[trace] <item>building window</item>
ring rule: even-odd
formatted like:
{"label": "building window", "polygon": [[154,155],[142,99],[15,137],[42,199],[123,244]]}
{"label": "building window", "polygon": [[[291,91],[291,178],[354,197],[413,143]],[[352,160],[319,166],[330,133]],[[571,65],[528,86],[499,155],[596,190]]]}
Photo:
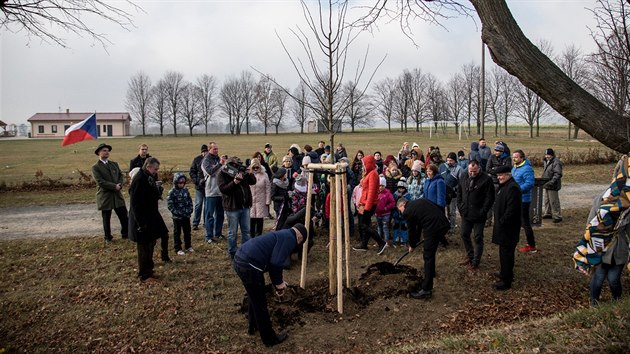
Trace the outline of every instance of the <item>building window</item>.
{"label": "building window", "polygon": [[43,134],[44,132],[44,127],[43,125],[39,125],[38,128],[38,132],[39,134]]}
{"label": "building window", "polygon": [[71,126],[69,125],[64,125],[64,132]]}
{"label": "building window", "polygon": [[57,125],[52,125],[51,128],[51,132],[53,133],[57,133]]}
{"label": "building window", "polygon": [[103,133],[106,133],[107,131],[107,126],[105,125],[103,125]]}

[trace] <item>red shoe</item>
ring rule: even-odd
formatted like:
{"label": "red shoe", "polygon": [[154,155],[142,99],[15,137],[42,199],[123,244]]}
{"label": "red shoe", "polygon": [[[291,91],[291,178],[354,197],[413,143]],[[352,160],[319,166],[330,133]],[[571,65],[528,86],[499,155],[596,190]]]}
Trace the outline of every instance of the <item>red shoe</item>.
{"label": "red shoe", "polygon": [[527,245],[518,249],[519,252],[528,252],[533,253],[537,252],[537,251],[536,247],[530,246],[528,243]]}

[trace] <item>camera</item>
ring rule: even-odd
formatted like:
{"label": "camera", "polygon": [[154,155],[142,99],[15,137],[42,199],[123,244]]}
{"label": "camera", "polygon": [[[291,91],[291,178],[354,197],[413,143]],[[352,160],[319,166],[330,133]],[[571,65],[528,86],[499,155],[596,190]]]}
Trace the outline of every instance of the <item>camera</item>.
{"label": "camera", "polygon": [[229,175],[234,178],[238,173],[243,173],[244,175],[246,171],[246,167],[241,163],[236,163],[230,162],[225,165],[225,172]]}

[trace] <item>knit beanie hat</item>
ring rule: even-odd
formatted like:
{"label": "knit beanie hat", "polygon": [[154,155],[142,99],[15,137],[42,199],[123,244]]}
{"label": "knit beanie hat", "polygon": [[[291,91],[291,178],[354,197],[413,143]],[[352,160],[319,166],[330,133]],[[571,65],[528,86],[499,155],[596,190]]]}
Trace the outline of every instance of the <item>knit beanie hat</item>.
{"label": "knit beanie hat", "polygon": [[453,160],[457,160],[457,155],[453,152],[449,152],[448,156],[447,154],[447,159],[449,158]]}
{"label": "knit beanie hat", "polygon": [[423,167],[424,169],[424,165],[421,160],[415,160],[413,163],[411,170],[420,172]]}
{"label": "knit beanie hat", "polygon": [[545,151],[545,155],[548,155],[555,156],[554,150],[551,148],[547,148]]}
{"label": "knit beanie hat", "polygon": [[386,180],[384,176],[380,176],[379,185],[382,186],[386,186]]}

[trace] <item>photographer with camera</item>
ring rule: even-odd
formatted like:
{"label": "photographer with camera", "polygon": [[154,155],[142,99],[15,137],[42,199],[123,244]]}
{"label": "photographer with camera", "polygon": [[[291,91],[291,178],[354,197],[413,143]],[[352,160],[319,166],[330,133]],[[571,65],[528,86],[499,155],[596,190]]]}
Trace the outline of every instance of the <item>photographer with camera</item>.
{"label": "photographer with camera", "polygon": [[246,168],[238,157],[233,156],[229,158],[220,171],[218,178],[219,189],[222,195],[222,205],[226,212],[228,223],[228,252],[231,259],[233,259],[236,252],[238,226],[240,226],[242,239],[241,244],[247,242],[250,238],[250,209],[252,205],[252,196],[250,186],[256,184],[256,177],[252,174],[247,172]]}

